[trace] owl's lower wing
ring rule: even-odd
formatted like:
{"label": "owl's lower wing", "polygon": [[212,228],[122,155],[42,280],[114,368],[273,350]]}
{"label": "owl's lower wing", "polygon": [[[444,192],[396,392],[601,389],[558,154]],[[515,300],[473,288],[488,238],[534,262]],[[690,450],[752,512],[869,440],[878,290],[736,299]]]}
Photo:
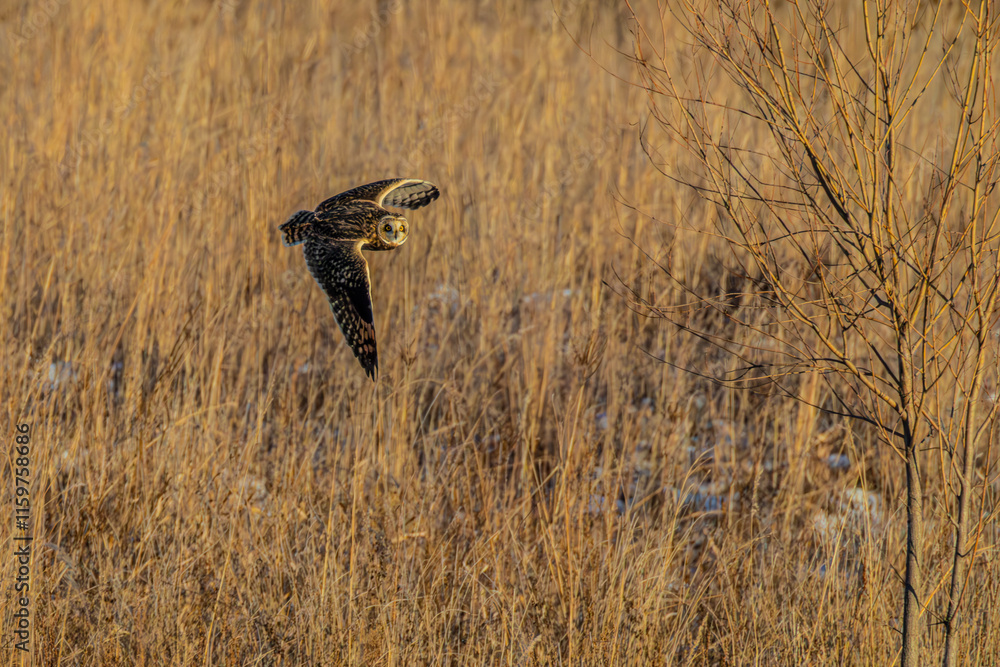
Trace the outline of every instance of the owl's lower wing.
{"label": "owl's lower wing", "polygon": [[440,193],[437,187],[432,183],[417,179],[395,178],[363,185],[330,198],[321,203],[316,209],[318,213],[357,200],[364,200],[371,201],[381,206],[415,209],[425,206],[437,199]]}
{"label": "owl's lower wing", "polygon": [[374,380],[378,369],[376,338],[373,317],[368,266],[357,244],[323,240],[306,240],[304,253],[308,268],[328,297],[334,316],[347,342],[367,374]]}

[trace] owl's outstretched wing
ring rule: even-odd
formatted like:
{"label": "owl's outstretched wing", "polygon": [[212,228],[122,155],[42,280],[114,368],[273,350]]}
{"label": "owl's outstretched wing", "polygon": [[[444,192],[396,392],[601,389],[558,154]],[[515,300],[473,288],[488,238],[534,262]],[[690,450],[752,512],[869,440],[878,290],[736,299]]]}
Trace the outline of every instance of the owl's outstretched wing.
{"label": "owl's outstretched wing", "polygon": [[440,194],[438,188],[432,183],[417,179],[404,179],[398,178],[380,181],[357,187],[330,198],[321,203],[316,209],[317,213],[322,212],[328,209],[344,205],[350,201],[363,200],[371,201],[380,206],[384,205],[401,208],[416,209],[424,206],[436,200]]}
{"label": "owl's outstretched wing", "polygon": [[377,348],[370,292],[370,283],[368,267],[357,242],[340,242],[321,239],[307,239],[304,248],[304,254],[309,270],[327,295],[335,318],[347,342],[369,377],[374,380],[378,370]]}

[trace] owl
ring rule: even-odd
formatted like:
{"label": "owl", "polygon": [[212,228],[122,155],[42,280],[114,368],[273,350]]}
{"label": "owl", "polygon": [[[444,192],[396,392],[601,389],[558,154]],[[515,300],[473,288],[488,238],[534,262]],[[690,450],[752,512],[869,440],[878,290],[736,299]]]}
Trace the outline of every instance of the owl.
{"label": "owl", "polygon": [[383,205],[413,209],[425,206],[438,198],[440,190],[434,185],[423,180],[397,178],[375,182],[352,189],[325,200],[313,211],[298,211],[279,227],[285,246],[304,244],[303,252],[308,269],[327,296],[335,318],[348,344],[369,377],[375,381],[378,369],[378,362],[368,265],[361,250],[389,251],[397,248],[408,239],[408,222],[403,216],[389,211]]}

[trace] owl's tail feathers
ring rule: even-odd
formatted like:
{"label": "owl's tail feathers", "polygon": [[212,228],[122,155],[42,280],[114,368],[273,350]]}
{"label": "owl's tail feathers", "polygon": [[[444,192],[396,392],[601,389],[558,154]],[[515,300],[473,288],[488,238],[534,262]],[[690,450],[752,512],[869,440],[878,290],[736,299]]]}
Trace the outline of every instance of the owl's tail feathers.
{"label": "owl's tail feathers", "polygon": [[307,239],[314,217],[314,212],[302,210],[292,215],[288,221],[278,227],[283,236],[283,241],[286,246],[292,246],[297,245],[303,242]]}

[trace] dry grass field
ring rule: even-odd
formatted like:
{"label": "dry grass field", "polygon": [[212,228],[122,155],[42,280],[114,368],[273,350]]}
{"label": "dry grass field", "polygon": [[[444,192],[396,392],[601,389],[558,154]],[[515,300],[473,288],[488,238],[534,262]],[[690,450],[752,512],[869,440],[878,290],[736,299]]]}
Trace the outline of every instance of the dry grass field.
{"label": "dry grass field", "polygon": [[[12,665],[724,665],[890,664],[898,659],[904,533],[902,465],[870,432],[780,395],[725,390],[653,358],[690,366],[712,361],[712,350],[662,321],[635,314],[618,294],[624,284],[663,304],[686,298],[651,261],[671,255],[699,283],[726,291],[724,259],[710,237],[678,229],[715,215],[699,197],[659,174],[639,144],[648,101],[633,85],[632,35],[623,9],[612,2],[556,2],[538,0],[283,4],[243,0],[147,3],[42,1],[5,4],[0,16],[0,391],[6,454],[0,477],[0,663]],[[441,186],[439,201],[410,213],[411,239],[395,253],[369,253],[381,375],[373,384],[351,354],[297,248],[283,248],[276,228],[291,213],[355,185],[392,176],[424,178]],[[1000,664],[1000,563],[996,522],[985,531],[965,602],[961,665]],[[30,655],[15,650],[14,425],[30,424]],[[937,510],[934,483],[927,490],[928,592],[946,584],[951,528]],[[984,511],[996,512],[995,450],[980,465],[992,484]],[[799,394],[822,404],[825,384],[803,374]],[[937,597],[928,610],[927,648],[939,650]],[[929,113],[916,126],[931,134],[940,120]]]}

